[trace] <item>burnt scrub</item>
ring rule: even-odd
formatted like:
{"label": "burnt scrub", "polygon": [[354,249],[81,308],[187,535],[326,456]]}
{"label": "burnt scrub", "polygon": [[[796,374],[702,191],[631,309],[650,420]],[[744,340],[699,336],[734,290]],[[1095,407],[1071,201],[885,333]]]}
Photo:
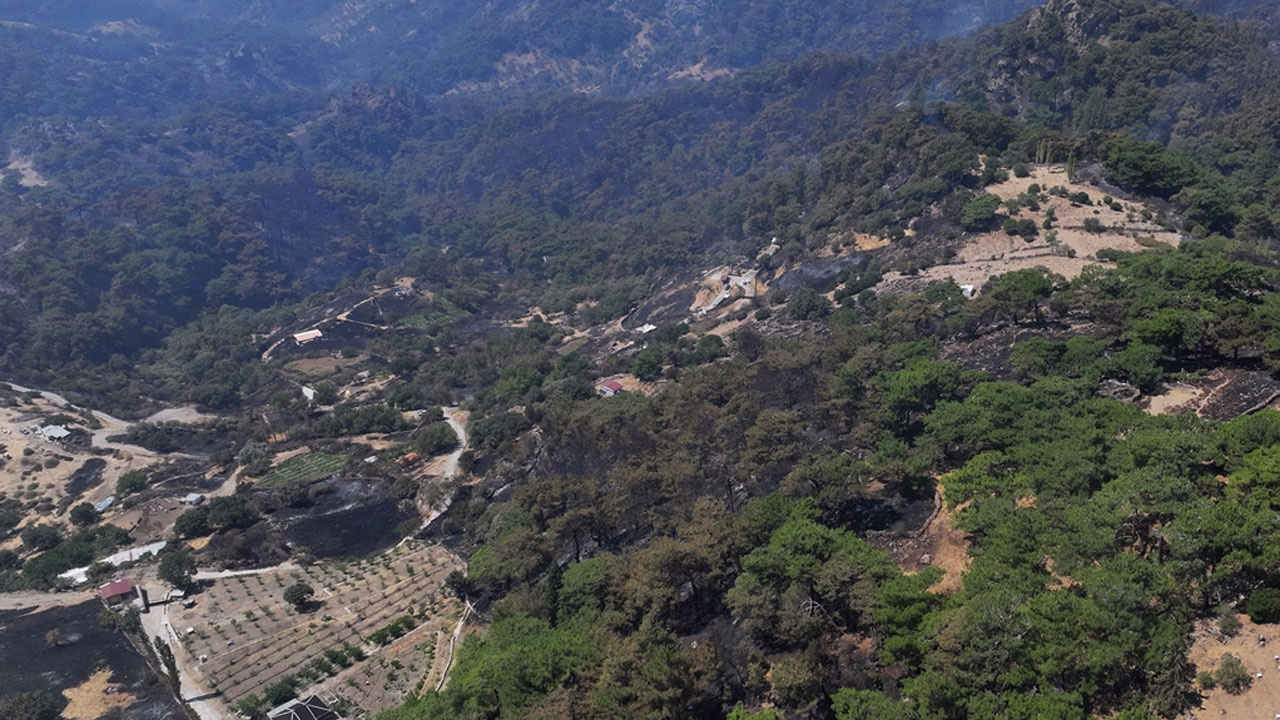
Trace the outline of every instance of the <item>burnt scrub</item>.
{"label": "burnt scrub", "polygon": [[29,610],[0,611],[0,656],[7,660],[0,664],[0,687],[6,693],[42,691],[53,697],[61,706],[68,702],[62,691],[82,686],[94,675],[104,670],[110,671],[110,683],[117,691],[133,698],[133,702],[113,716],[125,720],[179,720],[186,717],[177,702],[121,632],[102,627],[98,619],[103,605],[93,600],[71,607],[52,608],[33,612]]}

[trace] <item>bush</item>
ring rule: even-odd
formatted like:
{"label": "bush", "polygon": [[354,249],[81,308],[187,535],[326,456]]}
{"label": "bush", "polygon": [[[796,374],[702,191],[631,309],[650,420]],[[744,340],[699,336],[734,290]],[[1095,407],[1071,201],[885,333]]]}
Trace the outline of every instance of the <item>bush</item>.
{"label": "bush", "polygon": [[1249,598],[1246,604],[1246,611],[1254,623],[1273,623],[1280,620],[1280,590],[1269,587],[1264,587],[1255,591]]}
{"label": "bush", "polygon": [[1196,677],[1196,682],[1202,690],[1208,691],[1213,689],[1218,685],[1212,673],[1208,671],[1200,671]]}
{"label": "bush", "polygon": [[1105,231],[1106,227],[1098,218],[1091,217],[1084,219],[1083,226],[1085,230],[1091,233],[1101,233]]}
{"label": "bush", "polygon": [[1239,694],[1248,689],[1251,685],[1253,678],[1239,658],[1234,655],[1226,655],[1220,662],[1213,676],[1215,682],[1232,694]]}
{"label": "bush", "polygon": [[62,538],[56,527],[49,525],[35,525],[25,528],[20,535],[23,545],[28,548],[37,551],[49,550],[60,543]]}
{"label": "bush", "polygon": [[1242,625],[1233,609],[1228,606],[1219,611],[1219,616],[1217,622],[1218,631],[1225,636],[1231,637],[1236,635],[1240,630]]}
{"label": "bush", "polygon": [[1030,169],[1027,163],[1023,162],[1018,162],[1012,168],[1013,174],[1019,178],[1025,178],[1030,176]]}
{"label": "bush", "polygon": [[73,507],[69,516],[72,523],[78,526],[86,526],[94,524],[98,522],[100,518],[100,514],[91,503],[82,503]]}

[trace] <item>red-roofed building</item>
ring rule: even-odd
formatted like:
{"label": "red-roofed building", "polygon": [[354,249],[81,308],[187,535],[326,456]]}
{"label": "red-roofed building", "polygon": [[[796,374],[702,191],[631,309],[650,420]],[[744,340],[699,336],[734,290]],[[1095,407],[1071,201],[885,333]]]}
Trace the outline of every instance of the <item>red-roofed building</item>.
{"label": "red-roofed building", "polygon": [[624,388],[617,380],[611,380],[602,383],[597,386],[598,393],[602,396],[608,397],[616,395],[622,392]]}
{"label": "red-roofed building", "polygon": [[129,602],[138,596],[134,585],[130,580],[122,579],[103,584],[100,588],[100,598],[109,606],[113,606]]}

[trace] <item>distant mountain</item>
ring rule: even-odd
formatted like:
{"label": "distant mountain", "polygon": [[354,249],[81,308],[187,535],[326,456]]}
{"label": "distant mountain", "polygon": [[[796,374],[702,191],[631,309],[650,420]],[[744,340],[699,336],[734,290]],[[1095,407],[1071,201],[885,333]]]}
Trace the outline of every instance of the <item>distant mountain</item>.
{"label": "distant mountain", "polygon": [[34,3],[6,0],[0,3],[0,67],[8,79],[0,90],[8,114],[106,114],[163,109],[167,104],[243,90],[259,93],[359,82],[405,85],[425,94],[554,88],[606,94],[634,94],[681,81],[719,78],[762,63],[791,60],[818,49],[871,56],[999,22],[1037,4],[1036,0],[967,1],[801,0],[626,0],[608,5],[580,0],[489,0],[482,2],[378,0],[263,2],[259,0],[120,0]]}

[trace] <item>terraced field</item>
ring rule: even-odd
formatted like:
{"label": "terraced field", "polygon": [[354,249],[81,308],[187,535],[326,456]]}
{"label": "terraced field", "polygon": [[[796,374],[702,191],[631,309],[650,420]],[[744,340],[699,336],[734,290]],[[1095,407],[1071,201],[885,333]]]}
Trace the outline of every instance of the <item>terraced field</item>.
{"label": "terraced field", "polygon": [[[444,577],[462,565],[441,547],[409,542],[379,557],[350,563],[335,563],[219,580],[199,595],[193,609],[170,608],[171,624],[182,637],[184,648],[197,660],[206,682],[233,703],[252,694],[261,697],[268,687],[290,677],[300,677],[299,691],[341,671],[349,694],[360,696],[377,689],[385,702],[417,686],[431,660],[424,656],[415,677],[409,669],[387,678],[388,658],[383,657],[386,650],[433,643],[450,629],[461,608],[459,601],[443,592]],[[316,589],[315,608],[301,614],[282,600],[285,587],[301,581]],[[367,638],[406,614],[413,617],[414,629],[386,648]],[[361,649],[347,669],[326,660],[324,654],[352,647]],[[378,687],[362,685],[369,678],[378,678]]]}

